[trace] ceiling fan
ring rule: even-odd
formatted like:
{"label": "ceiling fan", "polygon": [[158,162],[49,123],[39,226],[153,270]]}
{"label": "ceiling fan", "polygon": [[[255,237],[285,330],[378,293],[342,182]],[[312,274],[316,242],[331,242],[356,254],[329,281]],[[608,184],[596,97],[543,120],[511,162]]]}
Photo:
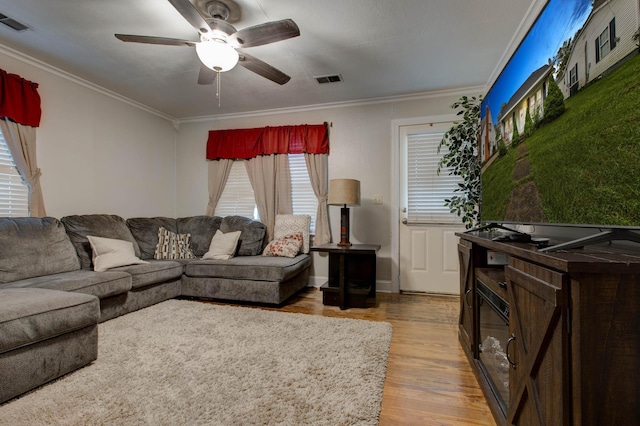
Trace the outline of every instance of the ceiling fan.
{"label": "ceiling fan", "polygon": [[176,9],[199,33],[201,41],[195,41],[162,37],[120,34],[115,34],[115,37],[125,42],[130,42],[162,45],[195,47],[198,56],[202,62],[197,83],[207,85],[214,82],[218,73],[230,70],[237,64],[280,85],[287,83],[291,79],[288,75],[259,59],[236,49],[264,45],[299,36],[301,32],[293,20],[289,19],[269,22],[239,30],[229,23],[239,20],[241,8],[232,0],[195,0],[196,6],[188,0],[168,0]]}

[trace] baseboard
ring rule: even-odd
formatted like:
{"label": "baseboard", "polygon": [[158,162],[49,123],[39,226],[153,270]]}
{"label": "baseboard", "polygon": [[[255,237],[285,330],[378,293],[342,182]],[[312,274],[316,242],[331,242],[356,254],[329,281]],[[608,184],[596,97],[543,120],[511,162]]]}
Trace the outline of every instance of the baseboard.
{"label": "baseboard", "polygon": [[328,281],[328,277],[324,276],[310,276],[309,279],[308,287],[314,287],[318,288]]}
{"label": "baseboard", "polygon": [[377,280],[376,283],[376,292],[381,293],[394,293],[395,291],[393,290],[392,283],[390,280]]}

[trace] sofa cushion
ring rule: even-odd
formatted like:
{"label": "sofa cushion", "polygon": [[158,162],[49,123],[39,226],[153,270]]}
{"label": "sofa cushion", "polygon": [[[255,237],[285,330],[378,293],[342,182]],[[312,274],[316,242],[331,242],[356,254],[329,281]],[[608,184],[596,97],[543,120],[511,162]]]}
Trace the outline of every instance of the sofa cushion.
{"label": "sofa cushion", "polygon": [[158,230],[162,227],[171,232],[178,232],[176,219],[164,217],[154,217],[152,218],[130,218],[126,220],[126,223],[139,246],[140,252],[140,258],[145,260],[154,258],[155,253],[158,242]]}
{"label": "sofa cushion", "polygon": [[131,274],[131,285],[132,289],[140,288],[145,286],[169,281],[181,278],[183,271],[183,265],[177,261],[165,260],[150,260],[147,264],[125,266],[114,269],[114,271],[122,271]]}
{"label": "sofa cushion", "polygon": [[222,221],[222,217],[212,216],[195,216],[176,219],[177,229],[175,232],[181,234],[191,233],[190,245],[196,257],[201,257],[208,251],[212,239],[216,232],[220,227]]}
{"label": "sofa cushion", "polygon": [[5,217],[0,219],[0,283],[5,283],[40,276],[78,270],[80,265],[76,252],[63,226],[57,219],[49,217],[41,218],[11,218]]}
{"label": "sofa cushion", "polygon": [[85,294],[33,288],[15,289],[2,289],[0,299],[0,354],[44,340],[97,324],[100,313],[98,298]]}
{"label": "sofa cushion", "polygon": [[129,241],[133,244],[135,256],[140,257],[140,250],[138,244],[126,224],[124,219],[116,215],[98,214],[93,215],[82,215],[66,216],[61,219],[72,242],[75,247],[83,269],[88,269],[92,268],[92,251],[86,235]]}
{"label": "sofa cushion", "polygon": [[112,270],[104,272],[96,272],[84,269],[68,272],[31,278],[4,284],[0,284],[0,291],[5,288],[40,288],[82,293],[93,295],[99,297],[100,299],[128,292],[132,286],[132,276],[125,272]]}
{"label": "sofa cushion", "polygon": [[241,256],[226,260],[194,260],[186,264],[185,269],[185,274],[192,277],[210,277],[227,278],[241,280],[272,281],[284,281],[296,275],[306,268],[310,266],[312,262],[310,255],[299,255],[294,258],[278,257],[252,256]]}
{"label": "sofa cushion", "polygon": [[241,216],[227,216],[222,219],[220,229],[224,234],[235,231],[241,231],[239,246],[237,253],[238,256],[251,256],[260,255],[265,245],[266,227],[263,223]]}

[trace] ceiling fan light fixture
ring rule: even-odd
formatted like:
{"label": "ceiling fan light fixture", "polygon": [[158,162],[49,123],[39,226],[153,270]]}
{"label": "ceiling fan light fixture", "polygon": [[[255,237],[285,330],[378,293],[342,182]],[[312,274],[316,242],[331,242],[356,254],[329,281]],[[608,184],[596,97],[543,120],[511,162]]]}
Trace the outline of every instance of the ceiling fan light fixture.
{"label": "ceiling fan light fixture", "polygon": [[213,39],[196,44],[196,51],[199,58],[206,67],[219,72],[224,72],[233,68],[237,63],[239,59],[238,52],[231,46],[223,42]]}

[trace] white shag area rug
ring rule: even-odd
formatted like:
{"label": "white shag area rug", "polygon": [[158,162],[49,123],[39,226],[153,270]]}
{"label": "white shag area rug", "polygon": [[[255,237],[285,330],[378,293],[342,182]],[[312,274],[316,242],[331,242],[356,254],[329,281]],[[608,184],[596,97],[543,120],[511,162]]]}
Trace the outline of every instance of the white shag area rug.
{"label": "white shag area rug", "polygon": [[378,421],[392,328],[389,323],[288,313],[250,308],[215,305],[185,300],[170,300],[99,325],[99,353],[97,361],[0,407],[0,425],[286,425],[376,425]]}

